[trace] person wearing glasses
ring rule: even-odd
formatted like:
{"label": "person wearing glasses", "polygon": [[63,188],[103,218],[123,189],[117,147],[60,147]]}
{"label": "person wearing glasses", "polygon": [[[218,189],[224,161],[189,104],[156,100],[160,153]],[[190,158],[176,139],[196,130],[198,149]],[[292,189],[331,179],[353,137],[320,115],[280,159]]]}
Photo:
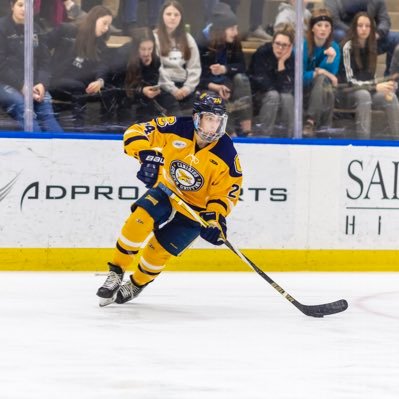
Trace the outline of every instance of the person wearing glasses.
{"label": "person wearing glasses", "polygon": [[286,136],[292,136],[293,131],[294,85],[295,60],[293,48],[295,37],[295,31],[291,24],[280,24],[278,28],[274,33],[272,43],[267,43],[258,48],[257,51],[253,54],[248,72],[254,97],[255,109],[258,114],[257,118],[258,134],[268,136],[276,134],[282,134]]}

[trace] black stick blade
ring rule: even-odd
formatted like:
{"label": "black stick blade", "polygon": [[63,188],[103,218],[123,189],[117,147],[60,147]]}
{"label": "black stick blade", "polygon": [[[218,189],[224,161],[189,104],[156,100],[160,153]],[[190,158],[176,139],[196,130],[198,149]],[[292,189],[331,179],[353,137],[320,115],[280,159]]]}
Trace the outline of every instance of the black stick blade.
{"label": "black stick blade", "polygon": [[318,317],[320,318],[329,315],[339,313],[345,311],[348,307],[348,302],[344,299],[342,299],[337,301],[325,304],[317,305],[303,305],[299,303],[297,304],[297,308],[302,311],[305,315],[313,317]]}

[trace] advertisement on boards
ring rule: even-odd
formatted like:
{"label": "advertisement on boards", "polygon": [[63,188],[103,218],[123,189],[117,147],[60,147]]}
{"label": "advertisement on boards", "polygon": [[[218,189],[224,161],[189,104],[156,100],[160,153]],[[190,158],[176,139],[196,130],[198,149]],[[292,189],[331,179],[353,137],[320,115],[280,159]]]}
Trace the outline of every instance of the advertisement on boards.
{"label": "advertisement on boards", "polygon": [[[253,144],[236,144],[243,170],[244,181],[239,203],[228,218],[229,238],[242,248],[265,249],[396,249],[399,224],[399,161],[395,148],[379,147],[355,147]],[[146,192],[145,186],[136,178],[139,162],[124,154],[122,142],[117,140],[60,140],[2,139],[0,154],[0,247],[7,248],[60,248],[109,248],[113,246],[125,219],[129,214],[131,204]],[[195,242],[196,248],[209,247],[201,239]]]}

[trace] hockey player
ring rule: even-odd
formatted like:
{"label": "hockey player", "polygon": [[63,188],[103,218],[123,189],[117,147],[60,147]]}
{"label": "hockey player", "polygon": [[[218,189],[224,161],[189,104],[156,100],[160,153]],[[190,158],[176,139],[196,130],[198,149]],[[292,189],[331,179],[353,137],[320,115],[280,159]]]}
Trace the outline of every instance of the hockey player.
{"label": "hockey player", "polygon": [[[97,294],[100,298],[100,307],[115,302],[121,304],[134,298],[161,273],[170,257],[179,255],[199,236],[216,246],[222,244],[227,232],[226,218],[238,200],[241,188],[242,174],[239,159],[232,141],[225,131],[228,118],[224,101],[218,94],[204,92],[195,100],[192,117],[161,117],[142,124],[135,124],[128,128],[124,135],[124,152],[138,159],[141,164],[137,176],[149,190],[131,206],[131,214],[126,221],[117,242],[112,261],[108,263],[109,273],[103,285],[98,289]],[[173,191],[196,211],[205,220],[209,223],[209,227],[201,227],[186,210],[180,208],[157,186],[160,182]],[[152,233],[153,234],[144,247],[136,269],[126,282],[123,281],[124,272],[132,263],[141,246]]]}

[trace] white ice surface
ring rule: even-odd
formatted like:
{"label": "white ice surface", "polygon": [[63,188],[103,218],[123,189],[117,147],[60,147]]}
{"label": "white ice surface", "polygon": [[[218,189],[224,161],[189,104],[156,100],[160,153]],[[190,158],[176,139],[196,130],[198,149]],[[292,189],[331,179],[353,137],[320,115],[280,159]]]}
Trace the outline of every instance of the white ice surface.
{"label": "white ice surface", "polygon": [[316,304],[346,298],[350,307],[346,312],[321,319],[310,318],[303,315],[255,273],[164,273],[132,303],[99,308],[95,291],[105,278],[91,273],[0,273],[0,399],[294,399],[399,399],[399,274],[270,273],[271,277],[303,304]]}

